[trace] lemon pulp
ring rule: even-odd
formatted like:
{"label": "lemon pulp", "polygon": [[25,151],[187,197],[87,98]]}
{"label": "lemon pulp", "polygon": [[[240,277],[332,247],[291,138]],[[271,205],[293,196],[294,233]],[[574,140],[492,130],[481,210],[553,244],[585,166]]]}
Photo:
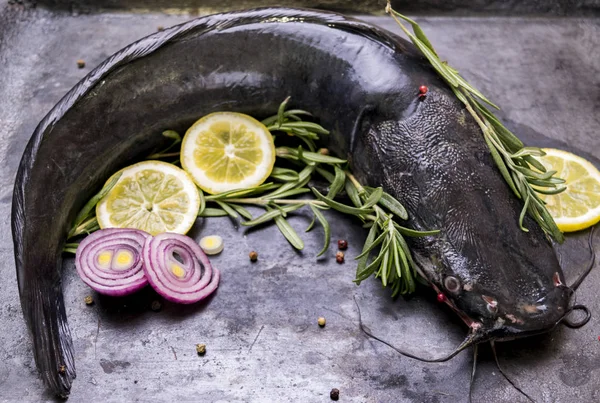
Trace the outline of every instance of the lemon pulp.
{"label": "lemon pulp", "polygon": [[194,183],[187,173],[174,165],[158,161],[145,161],[123,169],[120,179],[111,190],[98,204],[96,208],[98,223],[101,228],[134,228],[144,230],[152,235],[156,235],[163,232],[187,233],[195,221],[200,205],[200,199],[198,191]]}
{"label": "lemon pulp", "polygon": [[562,150],[552,149],[543,149],[546,155],[538,158],[548,170],[556,170],[558,177],[565,179],[566,183],[566,190],[556,195],[539,195],[546,203],[547,208],[554,219],[559,229],[564,232],[569,232],[581,230],[591,226],[600,221],[600,173],[596,167],[588,161],[574,154]]}
{"label": "lemon pulp", "polygon": [[275,149],[272,135],[264,125],[250,116],[244,114],[231,112],[215,112],[200,119],[189,128],[183,140],[181,150],[181,159],[182,167],[190,174],[197,185],[203,190],[211,194],[223,192],[235,189],[250,188],[262,184],[270,174],[275,162]]}

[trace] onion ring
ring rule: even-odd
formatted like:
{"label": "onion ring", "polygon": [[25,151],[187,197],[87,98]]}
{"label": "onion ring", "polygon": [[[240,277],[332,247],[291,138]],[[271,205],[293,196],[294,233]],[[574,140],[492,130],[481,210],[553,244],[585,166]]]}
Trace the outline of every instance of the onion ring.
{"label": "onion ring", "polygon": [[142,249],[146,239],[151,237],[148,233],[135,229],[127,229],[111,228],[96,231],[82,240],[77,249],[75,263],[78,274],[87,285],[99,293],[112,296],[122,296],[130,294],[146,286],[148,282],[143,271]]}
{"label": "onion ring", "polygon": [[178,303],[191,304],[201,300],[210,295],[218,286],[220,278],[220,272],[212,267],[208,258],[197,243],[192,239],[183,235],[172,233],[162,233],[146,240],[142,253],[144,261],[144,270],[147,280],[154,289],[167,300]]}

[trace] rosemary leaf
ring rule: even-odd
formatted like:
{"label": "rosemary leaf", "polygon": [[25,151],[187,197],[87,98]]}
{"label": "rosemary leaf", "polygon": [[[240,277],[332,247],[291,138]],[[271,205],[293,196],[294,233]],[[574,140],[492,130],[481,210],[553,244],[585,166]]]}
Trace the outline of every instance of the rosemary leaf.
{"label": "rosemary leaf", "polygon": [[241,225],[248,226],[254,226],[265,223],[273,219],[278,216],[282,216],[285,213],[291,212],[296,210],[304,206],[303,204],[293,204],[287,205],[282,207],[277,205],[278,209],[273,209],[268,211],[255,219],[248,221],[242,222]]}
{"label": "rosemary leaf", "polygon": [[535,179],[542,180],[542,181],[550,179],[553,175],[557,173],[558,172],[554,170],[552,171],[548,171],[544,173],[539,173],[527,168],[525,168],[521,166],[515,166],[514,168],[515,170],[520,172],[526,176],[527,177],[531,177]]}
{"label": "rosemary leaf", "polygon": [[252,214],[249,211],[239,204],[229,203],[229,206],[234,209],[237,213],[243,217],[248,220],[252,220],[253,218]]}
{"label": "rosemary leaf", "polygon": [[312,190],[316,197],[320,200],[326,203],[327,205],[336,210],[346,214],[357,215],[370,214],[374,209],[357,208],[345,205],[328,198],[320,193],[313,187]]}
{"label": "rosemary leaf", "polygon": [[284,213],[281,210],[277,209],[275,210],[271,210],[252,220],[246,221],[241,223],[241,225],[250,227],[253,226],[259,225],[267,222],[271,220],[276,216],[280,216]]}
{"label": "rosemary leaf", "polygon": [[88,217],[99,201],[107,195],[117,183],[121,176],[123,172],[119,172],[112,176],[109,180],[98,193],[89,200],[80,211],[76,217],[74,221],[73,227],[69,234],[73,234],[77,227]]}
{"label": "rosemary leaf", "polygon": [[292,189],[284,192],[278,193],[277,195],[273,196],[265,197],[265,199],[276,199],[274,198],[281,199],[286,198],[288,197],[306,193],[310,193],[311,190],[303,187],[303,188]]}
{"label": "rosemary leaf", "polygon": [[316,123],[305,121],[299,122],[289,122],[285,123],[285,127],[291,129],[302,129],[325,135],[329,134],[329,131],[325,129],[320,125]]}
{"label": "rosemary leaf", "polygon": [[202,212],[197,215],[200,217],[219,217],[228,216],[227,212],[221,209],[215,208],[206,207]]}
{"label": "rosemary leaf", "polygon": [[519,150],[525,146],[520,139],[519,139],[509,130],[482,104],[475,100],[474,102],[475,106],[484,116],[491,124],[496,131],[500,136],[502,141],[508,148],[509,152],[515,152]]}
{"label": "rosemary leaf", "polygon": [[387,235],[387,233],[386,232],[382,232],[375,240],[371,241],[368,247],[366,241],[362,252],[355,259],[359,260],[361,259],[368,254],[384,240]]}
{"label": "rosemary leaf", "polygon": [[440,230],[438,230],[420,231],[404,227],[394,222],[393,224],[400,234],[412,237],[416,237],[433,236],[439,234]]}
{"label": "rosemary leaf", "polygon": [[292,246],[300,251],[304,248],[304,244],[302,240],[291,226],[286,219],[280,215],[274,217],[275,222],[280,231]]}
{"label": "rosemary leaf", "polygon": [[305,232],[309,232],[313,229],[316,222],[316,217],[314,214],[313,217],[309,225],[306,229]]}
{"label": "rosemary leaf", "polygon": [[453,87],[458,87],[459,84],[453,72],[447,69],[446,65],[442,64],[436,54],[431,51],[422,41],[413,35],[408,35],[411,40],[419,49],[425,56],[440,75]]}
{"label": "rosemary leaf", "polygon": [[302,154],[301,159],[305,161],[312,162],[330,164],[342,164],[348,162],[345,160],[334,157],[325,155],[318,153],[308,151],[304,151]]}
{"label": "rosemary leaf", "polygon": [[349,197],[355,206],[355,207],[359,208],[362,207],[362,201],[361,201],[359,193],[356,187],[349,178],[346,178],[345,185],[345,189],[346,193]]}
{"label": "rosemary leaf", "polygon": [[383,255],[383,259],[382,260],[378,271],[378,275],[381,279],[382,284],[385,288],[388,284],[388,279],[389,267],[391,263],[390,258],[390,253],[392,248],[391,241],[386,251]]}
{"label": "rosemary leaf", "polygon": [[272,171],[270,176],[271,178],[286,182],[293,181],[297,181],[299,177],[298,172],[295,172],[297,171],[291,169],[278,167],[274,167]]}
{"label": "rosemary leaf", "polygon": [[174,144],[176,144],[182,141],[180,134],[173,130],[166,130],[162,132],[162,134],[163,136],[171,139],[174,140]]}
{"label": "rosemary leaf", "polygon": [[366,239],[357,265],[355,283],[360,284],[361,281],[371,275],[371,273],[368,274],[367,277],[362,278],[366,274],[365,270],[369,258],[370,252],[373,248],[371,247],[374,241],[377,236],[378,230],[378,225],[373,225],[370,229]]}
{"label": "rosemary leaf", "polygon": [[385,236],[384,241],[377,257],[369,264],[365,270],[368,271],[373,270],[373,271],[379,267],[380,267],[381,263],[384,258],[384,255],[388,252],[390,245],[390,241],[389,237]]}
{"label": "rosemary leaf", "polygon": [[[548,189],[541,188],[537,187],[533,187],[534,190],[538,193],[549,195],[555,195],[560,193],[566,190],[566,186],[561,186],[563,187],[557,187],[553,189],[552,188]],[[531,179],[529,182],[532,183]]]}
{"label": "rosemary leaf", "polygon": [[219,206],[224,211],[232,218],[237,219],[239,216],[239,214],[231,207],[227,203],[220,201],[217,200],[216,202]]}
{"label": "rosemary leaf", "polygon": [[[534,199],[534,204],[535,208],[541,216],[546,228],[546,232],[550,233],[550,236],[560,243],[564,242],[564,236],[562,232],[558,228],[554,220],[548,211],[543,204]],[[544,225],[541,226],[544,228]]]}
{"label": "rosemary leaf", "polygon": [[319,252],[317,256],[322,256],[326,252],[329,247],[331,235],[331,230],[328,222],[324,216],[319,209],[312,205],[310,205],[311,210],[312,210],[314,215],[318,220],[322,226],[324,230],[325,239],[323,249]]}
{"label": "rosemary leaf", "polygon": [[487,104],[497,109],[501,109],[493,103],[488,99],[479,91],[471,85],[455,71],[452,69],[448,70],[448,74],[452,75],[458,83],[458,85],[470,93],[474,95]]}
{"label": "rosemary leaf", "polygon": [[[409,268],[412,268],[412,273],[416,275],[415,263],[414,262],[409,248],[403,236],[398,232],[396,232],[396,236],[398,243],[401,247],[405,257],[407,258]],[[408,275],[404,277],[407,278],[412,277],[410,271],[409,271]],[[414,291],[414,283],[413,286],[412,290]]]}
{"label": "rosemary leaf", "polygon": [[379,202],[383,194],[383,190],[381,187],[377,187],[379,188],[374,189],[367,199],[364,203],[362,208],[370,208],[372,207]]}
{"label": "rosemary leaf", "polygon": [[284,112],[287,105],[291,98],[289,95],[280,105],[278,110],[277,117],[277,121],[279,126],[281,126],[284,122],[285,117]]}
{"label": "rosemary leaf", "polygon": [[[545,156],[546,154],[543,150],[537,147],[524,147],[512,155],[512,158],[518,157],[533,156]],[[538,168],[544,172],[545,172],[545,167],[541,164],[542,168]],[[534,160],[539,163],[534,157],[533,161]]]}
{"label": "rosemary leaf", "polygon": [[411,26],[416,37],[423,42],[424,45],[428,47],[435,56],[438,56],[434,49],[432,45],[419,25],[413,20],[403,15],[398,13],[393,10],[390,10],[397,16],[411,24]]}
{"label": "rosemary leaf", "polygon": [[523,224],[524,219],[526,212],[527,212],[530,201],[530,196],[525,197],[525,202],[519,217],[519,225],[521,230],[525,232],[529,232],[529,231]]}
{"label": "rosemary leaf", "polygon": [[484,138],[487,144],[493,158],[501,173],[503,177],[517,197],[521,198],[521,194],[517,190],[514,182],[509,173],[505,163],[498,151],[485,134],[484,133]]}
{"label": "rosemary leaf", "polygon": [[399,202],[391,195],[385,192],[384,191],[378,203],[378,204],[388,210],[389,212],[403,220],[408,220],[408,214],[406,210],[403,205]]}
{"label": "rosemary leaf", "polygon": [[282,185],[271,183],[266,183],[252,188],[242,189],[236,189],[224,192],[206,196],[206,201],[212,201],[221,200],[229,198],[238,198],[270,190],[275,189]]}
{"label": "rosemary leaf", "polygon": [[335,176],[328,171],[321,167],[316,167],[316,172],[329,182],[331,183],[335,180]]}
{"label": "rosemary leaf", "polygon": [[329,193],[328,191],[327,198],[334,199],[337,195],[344,187],[346,176],[344,171],[336,165],[334,167],[335,172],[335,176],[329,188]]}

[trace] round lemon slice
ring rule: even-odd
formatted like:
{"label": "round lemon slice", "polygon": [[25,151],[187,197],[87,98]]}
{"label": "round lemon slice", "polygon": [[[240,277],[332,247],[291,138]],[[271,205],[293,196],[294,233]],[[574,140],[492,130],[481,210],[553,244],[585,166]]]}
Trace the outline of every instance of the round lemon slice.
{"label": "round lemon slice", "polygon": [[212,194],[238,189],[255,187],[263,183],[271,173],[275,162],[275,149],[272,135],[264,125],[250,116],[244,114],[231,112],[217,112],[208,115],[195,122],[187,131],[183,140],[181,150],[181,165],[191,175],[195,182],[202,190]]}
{"label": "round lemon slice", "polygon": [[564,232],[569,232],[581,230],[591,226],[600,221],[600,173],[596,167],[588,161],[578,156],[568,152],[556,149],[542,149],[547,155],[538,158],[547,169],[557,171],[557,176],[566,180],[566,190],[556,195],[539,195],[545,202],[559,229]]}
{"label": "round lemon slice", "polygon": [[100,228],[134,228],[142,230],[154,235],[165,232],[172,232],[182,234],[186,234],[195,222],[200,205],[199,191],[187,172],[173,165],[158,161],[146,161],[121,169],[121,176],[116,184],[105,197],[100,200],[96,207],[96,214]]}

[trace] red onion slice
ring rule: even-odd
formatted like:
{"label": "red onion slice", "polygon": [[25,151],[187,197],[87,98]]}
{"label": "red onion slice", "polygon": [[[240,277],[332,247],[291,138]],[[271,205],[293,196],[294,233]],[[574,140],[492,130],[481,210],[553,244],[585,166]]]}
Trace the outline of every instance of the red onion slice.
{"label": "red onion slice", "polygon": [[144,270],[149,283],[156,291],[166,299],[177,303],[190,304],[201,300],[207,297],[218,287],[220,272],[212,267],[209,260],[200,247],[193,239],[183,235],[171,233],[162,233],[154,237],[147,239],[143,248]]}
{"label": "red onion slice", "polygon": [[141,230],[132,229],[108,228],[96,231],[82,240],[77,250],[75,263],[78,274],[89,287],[102,294],[114,296],[121,296],[130,294],[142,288],[148,283],[143,270],[142,249],[146,240],[151,235]]}

